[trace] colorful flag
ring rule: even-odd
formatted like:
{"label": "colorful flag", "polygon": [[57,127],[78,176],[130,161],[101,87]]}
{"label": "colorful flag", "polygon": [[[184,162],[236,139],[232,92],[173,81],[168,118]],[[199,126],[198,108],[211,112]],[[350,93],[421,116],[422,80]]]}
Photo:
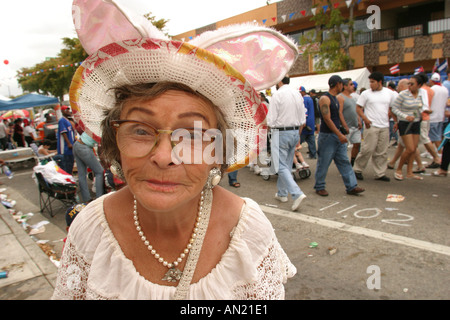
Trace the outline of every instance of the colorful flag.
{"label": "colorful flag", "polygon": [[424,72],[424,68],[421,66],[417,68],[416,67],[414,74],[418,74],[419,73]]}
{"label": "colorful flag", "polygon": [[432,70],[432,73],[436,72],[436,71],[439,66],[439,58],[437,58]]}
{"label": "colorful flag", "polygon": [[447,71],[448,66],[448,62],[446,58],[445,61],[441,64],[438,66],[437,71],[437,72],[441,73],[445,71],[446,69]]}
{"label": "colorful flag", "polygon": [[390,69],[391,74],[395,74],[400,72],[399,64],[395,64],[397,65],[392,66]]}

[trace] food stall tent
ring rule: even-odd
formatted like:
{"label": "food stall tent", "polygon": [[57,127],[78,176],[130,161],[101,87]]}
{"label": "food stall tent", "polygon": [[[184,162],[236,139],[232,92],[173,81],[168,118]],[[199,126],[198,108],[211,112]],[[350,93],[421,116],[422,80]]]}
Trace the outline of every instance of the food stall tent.
{"label": "food stall tent", "polygon": [[0,100],[0,111],[6,111],[16,109],[25,109],[34,107],[54,104],[58,104],[59,102],[58,98],[50,97],[37,94],[31,93],[14,99],[6,101]]}

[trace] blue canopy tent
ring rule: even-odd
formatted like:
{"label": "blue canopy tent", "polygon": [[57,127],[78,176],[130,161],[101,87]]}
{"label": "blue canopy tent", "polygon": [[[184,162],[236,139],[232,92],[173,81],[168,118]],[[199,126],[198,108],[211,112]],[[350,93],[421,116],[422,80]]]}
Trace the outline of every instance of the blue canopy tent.
{"label": "blue canopy tent", "polygon": [[37,94],[29,94],[7,101],[0,101],[0,111],[4,111],[16,109],[25,109],[34,107],[54,104],[58,104],[59,102],[58,98],[50,97]]}

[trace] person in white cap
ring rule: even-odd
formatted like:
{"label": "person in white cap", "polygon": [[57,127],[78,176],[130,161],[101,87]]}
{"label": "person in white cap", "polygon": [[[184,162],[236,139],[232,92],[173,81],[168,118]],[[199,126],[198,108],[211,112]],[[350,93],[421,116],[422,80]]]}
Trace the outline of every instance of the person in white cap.
{"label": "person in white cap", "polygon": [[[437,149],[441,142],[442,138],[443,128],[443,124],[445,120],[445,111],[448,97],[449,97],[447,89],[441,85],[441,78],[438,73],[434,73],[431,77],[431,88],[434,92],[434,96],[430,106],[432,112],[430,115],[430,120],[429,138],[435,145]],[[433,161],[431,164],[425,168],[437,168],[441,165]]]}

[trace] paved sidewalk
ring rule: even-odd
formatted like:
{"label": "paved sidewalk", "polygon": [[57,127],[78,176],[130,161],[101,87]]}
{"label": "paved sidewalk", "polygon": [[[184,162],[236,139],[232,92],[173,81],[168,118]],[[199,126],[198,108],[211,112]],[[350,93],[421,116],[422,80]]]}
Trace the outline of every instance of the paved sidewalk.
{"label": "paved sidewalk", "polygon": [[52,296],[56,279],[57,271],[57,267],[51,262],[49,258],[25,231],[20,224],[15,221],[13,217],[5,207],[0,204],[0,271],[8,271],[8,278],[0,278],[0,300],[47,300]]}

